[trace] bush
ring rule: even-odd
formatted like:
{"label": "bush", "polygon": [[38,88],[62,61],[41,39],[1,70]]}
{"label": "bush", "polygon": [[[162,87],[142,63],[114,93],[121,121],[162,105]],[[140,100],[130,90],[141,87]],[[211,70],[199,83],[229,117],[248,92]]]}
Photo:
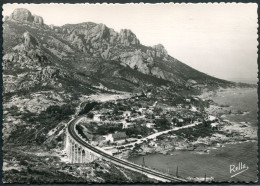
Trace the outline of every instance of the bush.
{"label": "bush", "polygon": [[165,130],[170,129],[171,124],[170,123],[168,120],[163,118],[164,119],[156,119],[155,121],[156,127],[162,130]]}
{"label": "bush", "polygon": [[99,104],[96,102],[90,102],[92,103],[88,103],[84,106],[83,110],[80,111],[79,114],[80,115],[86,114],[87,113],[91,110],[96,106]]}
{"label": "bush", "polygon": [[26,126],[21,126],[16,129],[18,130],[13,131],[8,140],[13,141],[11,142],[23,143],[28,144],[26,143],[36,142],[37,144],[41,144],[45,141],[46,137],[46,134],[52,129],[58,125],[61,121],[69,119],[70,115],[74,114],[75,110],[72,105],[68,104],[69,105],[62,105],[60,106],[56,105],[50,106],[45,110],[47,111],[43,111],[38,115],[34,113],[27,113],[23,114],[22,118],[26,123],[30,124],[29,127],[31,128],[27,129],[26,130]]}

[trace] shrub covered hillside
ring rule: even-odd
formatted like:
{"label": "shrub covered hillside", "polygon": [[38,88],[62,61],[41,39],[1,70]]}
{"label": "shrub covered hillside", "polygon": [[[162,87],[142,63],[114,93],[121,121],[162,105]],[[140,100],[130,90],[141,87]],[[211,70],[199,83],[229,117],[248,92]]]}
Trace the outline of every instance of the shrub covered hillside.
{"label": "shrub covered hillside", "polygon": [[[28,9],[18,8],[9,16],[5,17],[3,25],[3,141],[5,169],[4,179],[7,183],[11,175],[15,176],[17,182],[35,182],[44,180],[47,176],[52,178],[52,181],[58,181],[61,176],[72,182],[76,181],[75,175],[69,172],[70,168],[60,162],[61,152],[63,148],[64,134],[66,125],[72,116],[85,114],[99,103],[94,102],[87,106],[83,104],[87,100],[89,95],[103,93],[135,93],[144,94],[148,92],[153,93],[151,100],[155,101],[155,95],[159,95],[162,100],[170,95],[171,101],[176,103],[191,92],[199,93],[201,89],[233,86],[234,83],[212,77],[198,71],[186,65],[168,54],[163,45],[159,44],[151,47],[142,45],[138,38],[131,30],[123,29],[117,32],[103,24],[88,22],[76,24],[67,24],[62,26],[46,25],[43,18],[32,13]],[[95,179],[106,180],[108,176],[105,170],[114,170],[118,174],[116,178],[122,181],[132,181],[131,173],[109,165],[110,166],[92,174],[99,176]],[[125,130],[128,135],[137,134],[144,135],[150,131],[141,128]],[[62,170],[55,170],[47,173],[45,170],[60,166],[54,163],[48,168],[48,162],[54,160],[62,164]],[[169,128],[167,121],[158,121],[158,131]],[[24,175],[34,172],[35,177],[28,178]],[[101,135],[106,130],[105,126],[98,131]],[[83,175],[78,181],[87,180]],[[31,162],[36,162],[36,167],[31,166]],[[148,178],[140,176],[140,180]],[[79,171],[77,166],[72,167]],[[56,174],[60,176],[54,178]],[[39,168],[43,165],[44,169]]]}

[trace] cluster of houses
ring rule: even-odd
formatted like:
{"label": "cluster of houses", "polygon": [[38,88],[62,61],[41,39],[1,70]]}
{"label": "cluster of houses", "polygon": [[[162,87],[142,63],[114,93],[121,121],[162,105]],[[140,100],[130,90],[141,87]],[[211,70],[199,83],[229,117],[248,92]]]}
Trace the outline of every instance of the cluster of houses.
{"label": "cluster of houses", "polygon": [[103,122],[112,121],[117,123],[121,123],[123,129],[131,128],[135,126],[137,120],[143,119],[145,120],[144,125],[148,128],[154,128],[155,126],[154,120],[164,118],[166,119],[175,126],[181,126],[186,123],[192,123],[197,120],[199,121],[203,118],[200,110],[200,103],[199,98],[194,97],[185,99],[187,104],[179,104],[175,107],[169,107],[165,106],[161,113],[154,112],[157,104],[157,101],[152,105],[144,107],[132,106],[131,105],[131,109],[123,111],[119,110],[116,114],[111,114],[113,110],[105,109],[100,110],[93,113],[93,121],[98,122]]}
{"label": "cluster of houses", "polygon": [[[178,126],[179,127],[190,123],[206,121],[215,130],[219,130],[219,124],[217,118],[213,116],[203,115],[200,108],[200,101],[198,97],[194,97],[184,99],[185,104],[180,104],[171,107],[167,105],[163,106],[162,104],[158,106],[157,100],[153,103],[149,102],[149,104],[132,104],[133,102],[140,103],[140,100],[132,100],[132,103],[126,103],[119,100],[114,103],[106,107],[100,108],[102,109],[92,111],[93,116],[92,121],[98,123],[96,124],[101,125],[104,123],[109,123],[123,127],[120,129],[128,129],[140,126],[144,126],[147,128],[151,129],[155,132],[157,131],[156,120],[159,119],[167,119],[171,126],[172,127]],[[95,140],[97,144],[103,143],[110,144],[115,144],[117,145],[126,143],[133,136],[127,136],[126,131],[116,131],[105,135],[101,135]],[[128,108],[126,109],[118,109],[116,113],[114,111],[115,107],[118,106],[118,102],[121,107]],[[85,129],[82,131],[92,138],[94,136],[90,132]],[[163,108],[158,113],[158,108]]]}

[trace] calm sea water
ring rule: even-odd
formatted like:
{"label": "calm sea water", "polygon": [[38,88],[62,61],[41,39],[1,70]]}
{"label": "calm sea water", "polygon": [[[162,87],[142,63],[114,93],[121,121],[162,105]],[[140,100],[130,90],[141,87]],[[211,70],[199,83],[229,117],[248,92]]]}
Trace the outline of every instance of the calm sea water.
{"label": "calm sea water", "polygon": [[249,122],[253,125],[251,126],[257,127],[257,120],[258,104],[258,100],[257,89],[233,89],[235,90],[219,92],[216,96],[212,97],[213,101],[214,101],[220,104],[226,104],[231,106],[229,110],[235,111],[239,111],[237,110],[244,111],[248,111],[249,113],[245,115],[227,115],[227,119],[231,121],[245,122]]}
{"label": "calm sea water", "polygon": [[[197,152],[189,151],[173,151],[171,155],[153,154],[142,156],[129,158],[129,160],[138,164],[142,164],[144,156],[145,165],[175,175],[178,166],[178,175],[184,178],[191,177],[205,177],[205,173],[207,177],[214,177],[215,181],[244,181],[248,182],[257,180],[257,143],[253,142],[243,142],[245,143],[227,144],[223,148],[212,149],[209,154],[198,154]],[[231,121],[247,121],[252,123],[252,127],[257,127],[257,93],[255,89],[250,90],[238,90],[231,92],[222,92],[213,98],[213,100],[221,104],[227,104],[232,105],[232,109],[238,109],[249,112],[248,114],[241,117],[227,117]],[[230,165],[238,165],[239,161],[245,163],[249,168],[248,170],[236,176],[231,178],[230,169]]]}

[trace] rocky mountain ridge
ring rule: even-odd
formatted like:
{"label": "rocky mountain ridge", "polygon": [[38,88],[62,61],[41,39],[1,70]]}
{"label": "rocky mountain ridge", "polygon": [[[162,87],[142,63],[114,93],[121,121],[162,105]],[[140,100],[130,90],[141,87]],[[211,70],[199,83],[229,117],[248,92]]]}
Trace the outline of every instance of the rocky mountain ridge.
{"label": "rocky mountain ridge", "polygon": [[[21,118],[28,115],[31,117],[45,111],[49,106],[67,104],[75,106],[85,99],[89,94],[126,92],[139,93],[149,89],[158,89],[157,92],[171,92],[177,96],[183,94],[176,91],[192,89],[196,91],[198,87],[201,88],[209,86],[226,86],[233,85],[232,83],[209,76],[194,69],[177,60],[169,55],[163,45],[159,44],[152,47],[142,45],[138,38],[132,31],[125,29],[117,32],[103,24],[99,24],[88,22],[77,24],[67,24],[60,27],[45,24],[43,19],[39,16],[34,15],[29,11],[25,9],[16,9],[10,16],[5,18],[3,25],[3,71],[4,123],[4,133],[7,137],[16,128],[12,126],[20,123],[15,121],[22,121],[20,124],[25,125],[27,121],[23,121]],[[41,122],[34,122],[40,126]]]}
{"label": "rocky mountain ridge", "polygon": [[[88,22],[77,24],[69,24],[59,27],[51,25],[45,25],[43,19],[39,16],[32,15],[31,12],[25,9],[16,9],[10,16],[5,18],[4,31],[4,35],[11,35],[7,32],[11,25],[14,26],[11,30],[17,30],[16,26],[12,25],[13,22],[22,27],[27,27],[23,33],[20,32],[19,42],[24,41],[25,50],[30,47],[43,52],[44,56],[33,54],[44,58],[49,55],[49,58],[57,58],[53,60],[65,61],[73,64],[76,69],[80,71],[85,68],[92,67],[82,73],[87,74],[100,71],[101,66],[104,67],[105,63],[109,61],[115,62],[120,68],[125,67],[140,72],[145,75],[152,76],[174,84],[183,85],[190,79],[202,83],[217,83],[224,84],[228,82],[220,80],[197,71],[191,68],[172,57],[168,55],[166,49],[160,44],[150,47],[142,45],[137,37],[131,30],[123,29],[118,33],[112,29],[103,24],[99,24]],[[15,58],[6,49],[11,46],[9,43],[7,48],[4,41],[4,61]],[[124,78],[115,68],[112,74],[117,78]],[[12,52],[23,47],[16,42],[17,45],[12,47]],[[102,61],[99,66],[91,65],[92,61]]]}

